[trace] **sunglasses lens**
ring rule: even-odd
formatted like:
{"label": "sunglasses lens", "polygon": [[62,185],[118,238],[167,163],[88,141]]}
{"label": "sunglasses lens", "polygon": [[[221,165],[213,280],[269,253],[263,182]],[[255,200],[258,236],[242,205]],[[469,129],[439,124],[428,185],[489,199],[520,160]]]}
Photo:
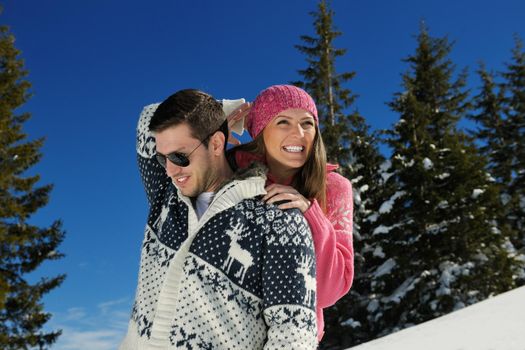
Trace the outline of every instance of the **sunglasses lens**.
{"label": "sunglasses lens", "polygon": [[167,159],[174,164],[181,167],[185,167],[189,165],[189,159],[184,155],[177,153],[173,153],[166,155],[161,154],[157,153],[156,158],[159,163],[162,167],[166,168],[167,164]]}
{"label": "sunglasses lens", "polygon": [[166,157],[164,155],[156,153],[156,158],[159,164],[164,168],[166,168]]}
{"label": "sunglasses lens", "polygon": [[184,155],[177,153],[172,153],[168,155],[167,156],[167,157],[170,161],[176,165],[181,167],[185,167],[189,165],[189,159]]}

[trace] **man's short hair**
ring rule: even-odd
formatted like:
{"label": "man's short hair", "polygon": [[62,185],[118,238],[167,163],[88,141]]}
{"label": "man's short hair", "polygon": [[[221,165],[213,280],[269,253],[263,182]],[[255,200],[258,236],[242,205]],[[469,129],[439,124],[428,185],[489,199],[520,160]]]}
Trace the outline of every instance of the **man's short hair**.
{"label": "man's short hair", "polygon": [[[149,126],[150,131],[155,132],[160,132],[170,127],[185,123],[189,125],[193,137],[202,141],[207,146],[207,137],[220,128],[223,133],[226,131],[225,136],[227,140],[228,134],[227,125],[225,122],[226,118],[220,103],[207,93],[194,89],[185,89],[177,92],[169,97],[158,106],[151,119]],[[224,132],[224,124],[227,126]]]}

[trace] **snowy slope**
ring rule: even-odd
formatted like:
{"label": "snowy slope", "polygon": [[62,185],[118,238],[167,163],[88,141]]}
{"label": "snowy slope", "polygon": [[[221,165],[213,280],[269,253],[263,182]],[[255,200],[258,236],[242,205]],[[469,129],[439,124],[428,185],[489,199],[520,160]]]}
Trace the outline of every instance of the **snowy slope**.
{"label": "snowy slope", "polygon": [[444,316],[352,348],[352,350],[498,350],[525,350],[525,287],[521,287]]}

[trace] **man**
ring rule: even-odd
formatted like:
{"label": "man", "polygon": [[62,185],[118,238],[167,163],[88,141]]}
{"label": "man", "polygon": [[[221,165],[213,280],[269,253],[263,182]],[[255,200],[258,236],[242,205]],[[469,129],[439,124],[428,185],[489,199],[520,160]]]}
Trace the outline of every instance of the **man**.
{"label": "man", "polygon": [[210,96],[197,90],[181,90],[159,105],[148,105],[141,114],[138,127],[137,150],[140,171],[150,206],[150,210],[142,248],[138,287],[128,331],[120,349],[316,349],[315,286],[305,282],[315,276],[315,259],[311,235],[306,222],[298,210],[283,211],[260,200],[265,184],[264,169],[256,166],[234,174],[225,155],[228,127],[221,105]]}

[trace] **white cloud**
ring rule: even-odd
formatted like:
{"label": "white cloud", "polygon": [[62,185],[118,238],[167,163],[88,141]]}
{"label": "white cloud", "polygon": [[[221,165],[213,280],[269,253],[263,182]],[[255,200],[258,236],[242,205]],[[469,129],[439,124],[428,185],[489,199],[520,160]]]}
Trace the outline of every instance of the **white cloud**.
{"label": "white cloud", "polygon": [[64,327],[63,332],[58,341],[53,347],[54,350],[85,350],[89,349],[106,350],[113,350],[117,348],[124,335],[123,332],[116,330],[103,330],[85,331],[73,328]]}
{"label": "white cloud", "polygon": [[50,321],[47,328],[51,330],[62,329],[62,334],[53,346],[53,350],[111,350],[116,349],[123,338],[126,332],[131,312],[131,298],[122,298],[115,300],[102,302],[90,310],[84,307],[72,307],[63,312],[56,312]]}
{"label": "white cloud", "polygon": [[124,305],[122,304],[128,305],[129,301],[129,298],[122,298],[117,300],[100,303],[97,305],[99,309],[103,314],[107,314],[109,312],[114,310],[112,310],[115,306]]}
{"label": "white cloud", "polygon": [[86,314],[83,308],[79,307],[74,307],[68,309],[66,314],[64,316],[64,320],[71,321],[80,320],[86,317]]}

